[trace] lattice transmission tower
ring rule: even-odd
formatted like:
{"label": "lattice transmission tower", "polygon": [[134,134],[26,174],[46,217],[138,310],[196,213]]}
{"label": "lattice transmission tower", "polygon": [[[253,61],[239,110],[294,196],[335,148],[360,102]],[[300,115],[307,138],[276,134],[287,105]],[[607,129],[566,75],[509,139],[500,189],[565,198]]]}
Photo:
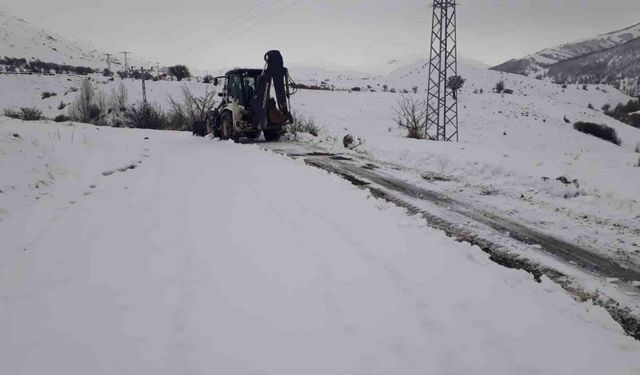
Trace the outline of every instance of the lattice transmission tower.
{"label": "lattice transmission tower", "polygon": [[426,136],[429,140],[447,141],[458,141],[458,104],[456,92],[448,87],[449,80],[457,74],[457,43],[456,20],[456,0],[434,0],[432,5],[433,13],[430,53],[428,89]]}

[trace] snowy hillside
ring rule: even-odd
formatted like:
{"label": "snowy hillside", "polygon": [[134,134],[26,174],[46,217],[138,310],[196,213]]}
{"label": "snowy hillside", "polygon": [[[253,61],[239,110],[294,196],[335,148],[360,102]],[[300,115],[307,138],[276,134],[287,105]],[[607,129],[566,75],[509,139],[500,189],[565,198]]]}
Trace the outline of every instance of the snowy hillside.
{"label": "snowy hillside", "polygon": [[[598,36],[597,37],[546,49],[535,54],[519,59],[514,59],[492,68],[495,70],[524,75],[547,75],[547,68],[551,67],[550,76],[557,78],[563,77],[572,81],[589,76],[583,69],[571,69],[577,66],[590,66],[592,70],[597,70],[595,79],[603,80],[603,76],[614,78],[618,74],[624,77],[635,77],[639,68],[636,64],[636,70],[629,71],[627,65],[635,63],[636,59],[633,55],[640,53],[637,45],[628,45],[623,48],[617,48],[636,40],[640,39],[640,23],[627,28]],[[577,61],[571,67],[555,66],[560,62]],[[605,63],[590,55],[606,53]],[[606,66],[609,61],[618,61],[617,67]],[[634,52],[629,54],[631,48]]]}
{"label": "snowy hillside", "polygon": [[[103,69],[107,67],[105,51],[99,51],[85,43],[73,41],[45,30],[40,29],[31,25],[27,21],[0,10],[0,57],[19,58],[24,58],[29,61],[38,59],[45,62],[75,66],[85,66],[97,69]],[[121,56],[114,54],[111,59],[114,71],[123,65]],[[130,65],[149,64],[134,57],[130,61]]]}
{"label": "snowy hillside", "polygon": [[636,78],[640,76],[640,37],[629,42],[609,49],[572,59],[559,62],[549,67],[548,75],[555,78],[558,82],[614,82],[621,77]]}

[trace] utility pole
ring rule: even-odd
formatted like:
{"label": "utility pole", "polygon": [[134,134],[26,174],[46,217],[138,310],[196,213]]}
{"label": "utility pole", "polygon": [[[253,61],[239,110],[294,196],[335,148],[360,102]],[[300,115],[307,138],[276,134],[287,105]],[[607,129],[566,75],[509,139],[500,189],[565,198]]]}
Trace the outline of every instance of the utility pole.
{"label": "utility pole", "polygon": [[426,137],[431,140],[444,141],[458,141],[458,105],[457,96],[453,90],[447,87],[449,78],[457,76],[457,42],[456,19],[456,0],[434,0],[432,6],[433,10],[430,55],[428,88]]}
{"label": "utility pole", "polygon": [[111,59],[110,59],[112,55],[109,53],[104,54],[106,55],[106,59],[107,67],[108,71],[111,72]]}
{"label": "utility pole", "polygon": [[128,56],[132,52],[126,51],[119,52],[124,55],[124,66],[125,72],[129,73]]}
{"label": "utility pole", "polygon": [[146,82],[145,84],[145,70],[142,66],[141,69],[141,74],[142,84],[143,102],[143,106],[146,107],[147,105]]}

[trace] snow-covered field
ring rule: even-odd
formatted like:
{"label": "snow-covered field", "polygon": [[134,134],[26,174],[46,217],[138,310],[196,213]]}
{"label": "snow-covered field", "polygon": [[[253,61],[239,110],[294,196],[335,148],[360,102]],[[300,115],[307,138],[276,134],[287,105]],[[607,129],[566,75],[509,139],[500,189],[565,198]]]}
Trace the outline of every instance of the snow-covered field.
{"label": "snow-covered field", "polygon": [[[420,176],[436,172],[457,181],[446,188],[468,200],[477,201],[498,212],[505,212],[530,226],[534,226],[627,264],[640,265],[640,232],[637,224],[640,219],[640,181],[639,154],[634,151],[640,143],[640,131],[607,116],[599,109],[606,104],[614,106],[631,98],[608,86],[561,86],[531,78],[492,71],[474,61],[462,60],[459,72],[468,79],[460,95],[460,143],[439,143],[406,139],[402,131],[395,126],[393,109],[401,95],[379,91],[384,84],[399,91],[418,86],[418,98],[424,97],[426,68],[424,60],[399,68],[386,76],[310,69],[292,69],[296,81],[310,85],[323,81],[344,89],[370,86],[378,92],[316,91],[300,90],[291,102],[295,110],[313,118],[323,129],[322,137],[311,142],[333,151],[345,151],[340,141],[344,135],[351,134],[365,141],[356,151],[376,161],[387,162],[413,172],[413,177],[406,176],[414,184],[426,183]],[[0,76],[0,107],[38,106],[50,117],[68,111],[58,109],[59,103],[70,104],[77,94],[71,90],[80,86],[82,78],[62,76]],[[146,82],[149,100],[168,109],[169,95],[179,99],[181,86],[186,85],[196,94],[222,88],[193,82],[161,82]],[[602,122],[615,129],[623,143],[620,147],[573,129],[572,123],[578,121]],[[94,85],[107,96],[123,82],[128,91],[130,103],[138,102],[142,96],[140,80],[113,80],[93,75]],[[500,95],[491,91],[501,79],[514,95]],[[57,93],[54,97],[42,99],[41,94],[47,91]],[[564,185],[557,178],[578,182]]]}
{"label": "snow-covered field", "polygon": [[[78,94],[77,90],[81,87],[82,81],[88,77],[61,75],[50,76],[40,75],[0,75],[0,111],[6,108],[18,109],[22,107],[38,107],[48,118],[53,118],[58,114],[68,114],[68,107],[74,100]],[[174,81],[145,81],[148,100],[161,106],[166,110],[170,108],[169,95],[178,100],[182,100],[181,88],[186,85],[195,95],[203,95],[208,90],[214,90],[215,86],[189,81],[180,82]],[[108,100],[114,90],[119,90],[120,83],[124,85],[129,97],[129,104],[142,103],[142,81],[130,79],[123,80],[116,78],[113,82],[107,77],[93,74],[89,76],[95,89],[101,92]],[[46,92],[57,95],[43,99],[42,94]],[[65,105],[61,110],[61,103]]]}
{"label": "snow-covered field", "polygon": [[552,282],[535,283],[528,274],[494,265],[480,249],[451,240],[400,209],[372,197],[339,178],[258,148],[196,138],[184,133],[102,128],[80,124],[25,123],[0,117],[0,237],[3,243],[0,259],[0,372],[10,374],[75,373],[110,374],[240,373],[317,374],[349,373],[384,374],[527,374],[633,374],[640,371],[640,344],[627,336],[602,308],[574,301]]}

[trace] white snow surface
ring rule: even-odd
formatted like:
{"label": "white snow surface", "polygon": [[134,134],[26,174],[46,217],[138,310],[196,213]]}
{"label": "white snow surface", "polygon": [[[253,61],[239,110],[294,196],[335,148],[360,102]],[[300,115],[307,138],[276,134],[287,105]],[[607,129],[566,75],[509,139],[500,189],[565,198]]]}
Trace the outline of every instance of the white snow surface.
{"label": "white snow surface", "polygon": [[[640,265],[640,247],[638,225],[640,218],[640,167],[640,155],[634,151],[640,144],[640,130],[606,116],[600,108],[605,104],[614,106],[631,98],[609,86],[599,85],[562,87],[545,81],[487,70],[485,65],[464,59],[459,64],[460,74],[468,80],[460,93],[460,143],[440,143],[406,139],[404,133],[395,125],[393,109],[402,95],[380,92],[383,84],[402,92],[417,87],[416,99],[425,98],[427,67],[425,61],[420,61],[384,76],[368,76],[351,72],[333,72],[331,77],[342,77],[332,81],[339,89],[372,86],[377,92],[319,91],[300,90],[291,100],[294,110],[315,120],[323,130],[320,138],[306,137],[306,141],[337,152],[345,152],[341,140],[347,133],[363,140],[356,152],[377,162],[386,162],[415,173],[413,183],[424,183],[420,175],[434,172],[446,175],[458,182],[450,187],[452,194],[462,190],[481,192],[470,197],[489,209],[507,212],[525,223],[629,264]],[[79,87],[82,77],[72,76],[0,76],[0,109],[25,105],[40,107],[50,118],[67,110],[57,110],[60,103],[70,104],[76,95],[70,87]],[[169,96],[179,99],[181,86],[186,85],[197,95],[221,88],[194,82],[161,82],[147,82],[148,99],[168,110]],[[615,129],[622,142],[621,147],[572,129],[575,121],[602,123]],[[95,74],[92,78],[96,87],[107,95],[122,82],[128,88],[131,104],[141,100],[141,81],[112,81]],[[326,70],[308,71],[296,81],[326,80]],[[501,79],[514,95],[499,95],[491,91]],[[578,181],[579,186],[563,184],[555,180],[560,177]],[[57,96],[42,100],[43,91],[57,92]]]}
{"label": "white snow surface", "polygon": [[493,264],[480,249],[451,240],[402,210],[374,198],[337,177],[255,147],[195,138],[186,133],[103,128],[81,124],[27,123],[0,117],[0,344],[0,374],[84,373],[99,374],[258,374],[637,374],[640,370],[640,344],[627,336],[602,308],[576,302],[548,279],[538,284],[527,274]]}

